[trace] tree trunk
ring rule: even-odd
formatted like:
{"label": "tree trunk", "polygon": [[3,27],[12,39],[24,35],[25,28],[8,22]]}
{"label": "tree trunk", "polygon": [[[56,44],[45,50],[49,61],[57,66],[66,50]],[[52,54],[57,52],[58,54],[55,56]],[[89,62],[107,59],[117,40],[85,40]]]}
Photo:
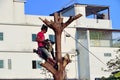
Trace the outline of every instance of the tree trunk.
{"label": "tree trunk", "polygon": [[63,68],[63,63],[61,49],[61,36],[62,32],[60,30],[59,32],[55,32],[55,39],[56,45],[55,46],[56,50],[55,48],[56,54],[56,59],[58,66],[58,70],[56,74],[54,76],[54,80],[64,80],[65,79],[64,75],[65,77],[64,72],[65,72]]}
{"label": "tree trunk", "polygon": [[56,42],[55,47],[55,49],[56,53],[55,51],[56,56],[56,60],[57,62],[61,62],[62,55],[61,52],[61,32],[57,33],[59,32],[55,32],[55,44]]}
{"label": "tree trunk", "polygon": [[65,78],[64,71],[58,71],[54,77],[54,80],[65,80]]}

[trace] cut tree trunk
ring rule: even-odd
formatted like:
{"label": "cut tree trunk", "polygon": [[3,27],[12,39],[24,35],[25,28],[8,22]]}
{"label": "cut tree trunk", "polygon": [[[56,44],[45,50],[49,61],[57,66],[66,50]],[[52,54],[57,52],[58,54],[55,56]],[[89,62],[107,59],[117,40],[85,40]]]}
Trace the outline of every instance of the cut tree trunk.
{"label": "cut tree trunk", "polygon": [[61,47],[61,36],[64,29],[65,28],[72,22],[82,16],[83,15],[79,14],[75,16],[70,16],[68,20],[64,23],[63,22],[63,18],[62,18],[57,14],[59,13],[54,13],[54,21],[50,20],[49,22],[47,19],[44,19],[44,20],[40,18],[46,25],[54,31],[55,35],[55,52],[56,56],[55,54],[56,59],[55,57],[56,61],[55,59],[56,63],[57,61],[58,69],[55,69],[53,66],[55,65],[51,65],[50,62],[47,62],[40,64],[54,75],[53,76],[54,80],[65,80],[66,76],[65,68],[67,65],[67,64],[71,62],[68,54],[67,54],[63,57],[62,58]]}

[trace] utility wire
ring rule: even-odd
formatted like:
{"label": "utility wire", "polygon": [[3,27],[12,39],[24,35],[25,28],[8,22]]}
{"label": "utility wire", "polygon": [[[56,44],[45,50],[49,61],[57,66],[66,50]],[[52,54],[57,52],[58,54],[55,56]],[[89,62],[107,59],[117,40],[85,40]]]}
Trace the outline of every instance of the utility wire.
{"label": "utility wire", "polygon": [[76,43],[78,43],[85,49],[92,55],[102,63],[105,65],[106,65],[104,62],[95,55],[90,51],[87,49],[89,48],[87,48],[83,45],[82,45],[80,41],[79,41],[68,33],[68,32],[64,30],[66,33],[70,35],[70,37],[76,41],[78,42]]}

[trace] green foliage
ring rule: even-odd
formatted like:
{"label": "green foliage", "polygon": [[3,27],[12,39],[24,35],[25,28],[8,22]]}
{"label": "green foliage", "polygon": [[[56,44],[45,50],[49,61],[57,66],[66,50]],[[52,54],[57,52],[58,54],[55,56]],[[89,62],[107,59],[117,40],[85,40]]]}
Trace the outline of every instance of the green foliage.
{"label": "green foliage", "polygon": [[107,77],[103,77],[99,80],[120,80],[120,53],[119,55],[120,49],[117,49],[119,50],[115,53],[117,54],[115,58],[110,60],[110,61],[107,62],[107,65],[108,69],[104,71],[112,71],[111,75],[110,76],[106,78]]}
{"label": "green foliage", "polygon": [[115,58],[110,60],[110,61],[107,62],[108,70],[109,71],[114,71],[112,72],[119,70],[120,70],[120,53],[119,55],[120,49],[116,52],[117,54]]}
{"label": "green foliage", "polygon": [[111,75],[107,78],[103,77],[99,80],[120,80],[120,77],[116,77],[113,75]]}
{"label": "green foliage", "polygon": [[117,73],[113,75],[116,77],[120,77],[120,72]]}

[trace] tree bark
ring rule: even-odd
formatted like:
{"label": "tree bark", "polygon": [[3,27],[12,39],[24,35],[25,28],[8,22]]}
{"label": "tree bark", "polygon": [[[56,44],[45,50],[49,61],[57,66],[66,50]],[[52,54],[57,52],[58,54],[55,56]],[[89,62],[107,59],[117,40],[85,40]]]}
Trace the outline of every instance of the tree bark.
{"label": "tree bark", "polygon": [[55,32],[55,49],[56,53],[55,51],[56,57],[56,61],[59,62],[60,62],[62,57],[61,50],[61,32]]}

